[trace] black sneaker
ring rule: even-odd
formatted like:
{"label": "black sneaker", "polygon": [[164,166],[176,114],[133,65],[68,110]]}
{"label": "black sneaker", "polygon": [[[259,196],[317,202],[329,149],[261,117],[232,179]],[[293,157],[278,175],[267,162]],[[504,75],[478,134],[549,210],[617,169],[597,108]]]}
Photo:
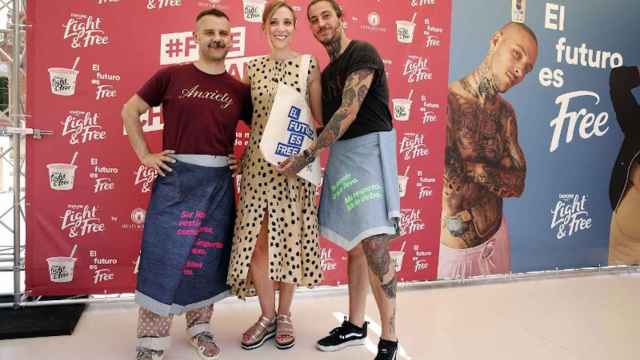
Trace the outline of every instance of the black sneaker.
{"label": "black sneaker", "polygon": [[362,327],[358,327],[350,322],[345,318],[341,326],[333,329],[328,336],[321,339],[317,342],[316,347],[319,350],[328,352],[337,351],[350,346],[363,345],[367,336],[367,326],[368,322],[365,321]]}
{"label": "black sneaker", "polygon": [[374,360],[397,360],[398,341],[390,341],[380,338],[378,345],[378,353]]}

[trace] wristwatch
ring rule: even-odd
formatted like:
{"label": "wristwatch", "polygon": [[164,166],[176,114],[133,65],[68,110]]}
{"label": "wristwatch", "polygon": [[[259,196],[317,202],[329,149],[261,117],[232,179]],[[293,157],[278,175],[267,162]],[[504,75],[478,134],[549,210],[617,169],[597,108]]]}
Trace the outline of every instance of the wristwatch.
{"label": "wristwatch", "polygon": [[450,234],[456,237],[461,237],[468,229],[468,224],[463,219],[456,217],[445,217],[445,223],[446,227]]}
{"label": "wristwatch", "polygon": [[312,163],[315,159],[315,153],[313,152],[309,149],[305,149],[302,153],[303,158],[306,164],[308,164]]}

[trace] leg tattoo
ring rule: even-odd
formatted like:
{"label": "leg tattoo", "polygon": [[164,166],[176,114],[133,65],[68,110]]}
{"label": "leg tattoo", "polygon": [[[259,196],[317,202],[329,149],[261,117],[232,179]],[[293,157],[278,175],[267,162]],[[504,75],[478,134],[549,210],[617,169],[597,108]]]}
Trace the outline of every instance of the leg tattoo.
{"label": "leg tattoo", "polygon": [[389,254],[388,245],[391,236],[385,234],[372,237],[363,241],[363,248],[371,271],[378,279],[386,296],[390,299],[395,299],[396,295],[397,285],[394,269],[394,265]]}

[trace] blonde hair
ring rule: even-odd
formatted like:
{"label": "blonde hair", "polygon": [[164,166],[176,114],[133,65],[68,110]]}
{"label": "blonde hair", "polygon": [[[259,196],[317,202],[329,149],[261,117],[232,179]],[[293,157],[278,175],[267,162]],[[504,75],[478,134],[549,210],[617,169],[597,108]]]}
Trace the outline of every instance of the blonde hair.
{"label": "blonde hair", "polygon": [[292,12],[294,27],[296,26],[296,21],[297,21],[295,13],[293,7],[284,0],[274,0],[269,2],[265,7],[263,14],[262,22],[263,29],[276,11],[283,7],[288,9]]}

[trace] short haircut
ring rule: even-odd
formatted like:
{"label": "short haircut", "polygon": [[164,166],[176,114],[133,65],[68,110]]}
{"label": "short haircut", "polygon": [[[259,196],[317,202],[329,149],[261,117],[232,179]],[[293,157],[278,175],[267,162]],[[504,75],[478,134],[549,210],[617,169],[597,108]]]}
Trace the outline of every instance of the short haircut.
{"label": "short haircut", "polygon": [[[515,27],[519,29],[524,31],[533,38],[536,45],[538,45],[538,41],[537,37],[531,28],[526,25],[522,23],[516,22],[509,22],[503,26],[499,31],[503,31],[511,27]],[[325,0],[320,0],[323,1]]]}
{"label": "short haircut", "polygon": [[311,0],[307,7],[307,18],[309,18],[309,11],[310,7],[320,2],[325,1],[329,3],[335,11],[338,18],[342,18],[343,17],[343,13],[342,9],[338,3],[334,0]]}
{"label": "short haircut", "polygon": [[211,9],[204,10],[198,14],[196,18],[196,22],[197,22],[202,18],[206,16],[211,16],[224,18],[230,21],[229,16],[228,18],[227,14],[220,10],[215,8],[211,8]]}
{"label": "short haircut", "polygon": [[290,10],[292,14],[293,18],[294,25],[295,27],[297,21],[296,17],[295,12],[291,5],[284,0],[275,0],[269,2],[265,7],[263,14],[262,21],[263,26],[266,26],[267,22],[268,22],[275,12],[281,8],[286,8]]}

